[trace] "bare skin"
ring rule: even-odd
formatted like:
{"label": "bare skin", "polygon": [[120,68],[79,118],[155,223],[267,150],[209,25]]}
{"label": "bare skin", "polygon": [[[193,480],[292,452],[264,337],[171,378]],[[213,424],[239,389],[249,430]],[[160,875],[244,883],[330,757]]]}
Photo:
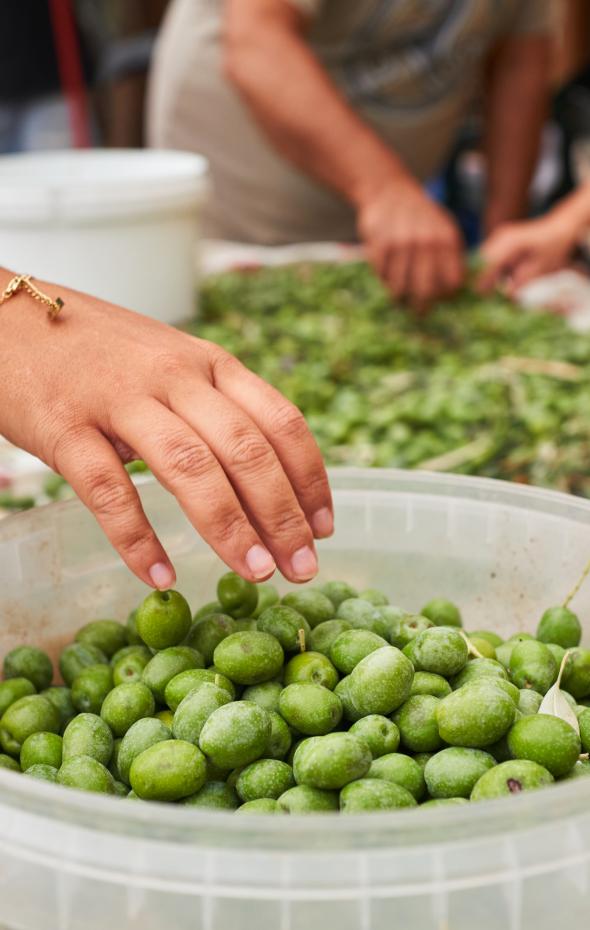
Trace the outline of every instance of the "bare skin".
{"label": "bare skin", "polygon": [[[36,281],[47,294],[64,298],[65,306],[58,321],[50,323],[42,306],[21,291],[0,307],[0,434],[37,456],[67,479],[99,523],[129,568],[146,583],[163,590],[175,584],[174,568],[143,511],[138,495],[122,464],[137,457],[144,459],[160,482],[173,494],[197,530],[230,567],[253,582],[270,577],[277,566],[290,581],[305,582],[318,572],[313,539],[330,535],[334,526],[329,486],[319,450],[298,409],[221,348],[150,319],[77,292]],[[0,293],[13,275],[0,269]]]}
{"label": "bare skin", "polygon": [[542,218],[526,222],[504,224],[497,229],[484,244],[480,253],[485,265],[479,279],[479,286],[482,291],[488,291],[501,285],[510,295],[514,295],[518,290],[531,280],[566,267],[572,258],[576,248],[584,234],[590,227],[590,183],[586,185],[564,200],[548,214]]}
{"label": "bare skin", "polygon": [[537,160],[542,129],[548,109],[549,79],[551,60],[551,47],[547,36],[528,36],[507,38],[496,47],[489,61],[486,86],[486,150],[488,170],[488,196],[485,214],[485,228],[490,235],[499,225],[520,219],[527,214],[529,186]]}

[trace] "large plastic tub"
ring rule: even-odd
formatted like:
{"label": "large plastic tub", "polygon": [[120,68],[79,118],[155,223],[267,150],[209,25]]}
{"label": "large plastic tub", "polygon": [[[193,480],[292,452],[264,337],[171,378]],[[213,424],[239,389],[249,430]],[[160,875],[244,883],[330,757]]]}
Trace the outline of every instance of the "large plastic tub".
{"label": "large plastic tub", "polygon": [[[586,927],[590,910],[590,780],[580,779],[537,793],[464,807],[348,817],[237,817],[66,791],[8,772],[0,772],[0,924],[14,930],[309,930],[552,930],[557,926]],[[323,577],[343,577],[360,586],[374,584],[387,590],[393,601],[417,609],[432,595],[450,596],[460,602],[469,625],[489,625],[504,631],[533,628],[543,608],[561,601],[590,555],[590,503],[558,494],[482,480],[412,473],[347,470],[334,474],[338,533],[321,547]],[[50,507],[3,521],[0,527],[0,609],[3,649],[25,640],[55,648],[88,618],[111,615],[123,618],[142,593],[141,586],[121,566],[82,507],[75,503]],[[210,600],[221,565],[196,536],[166,493],[153,484],[144,488],[144,501],[179,569],[179,586],[195,602]],[[590,633],[590,583],[574,602]]]}
{"label": "large plastic tub", "polygon": [[69,286],[168,322],[177,322],[193,315],[196,288],[195,259],[199,214],[206,191],[207,160],[197,155],[167,151],[111,150],[65,151],[0,156],[0,253],[3,267]]}

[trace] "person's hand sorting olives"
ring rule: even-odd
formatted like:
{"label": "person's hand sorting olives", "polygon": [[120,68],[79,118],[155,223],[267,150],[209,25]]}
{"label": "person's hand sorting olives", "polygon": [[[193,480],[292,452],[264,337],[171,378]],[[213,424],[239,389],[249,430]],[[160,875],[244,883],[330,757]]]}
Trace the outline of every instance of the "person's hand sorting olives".
{"label": "person's hand sorting olives", "polygon": [[546,215],[536,219],[523,222],[503,224],[497,228],[483,245],[481,251],[484,266],[479,278],[480,291],[488,291],[500,285],[509,296],[514,296],[524,285],[538,277],[566,268],[575,261],[577,248],[584,243],[590,224],[590,184],[586,183],[559,203]]}
{"label": "person's hand sorting olives", "polygon": [[412,178],[403,175],[379,191],[360,208],[359,215],[359,233],[366,246],[368,259],[395,297],[408,300],[418,312],[426,310],[434,300],[450,296],[463,284],[465,274],[464,247],[459,229],[449,213],[429,198]]}
{"label": "person's hand sorting olives", "polygon": [[[130,569],[147,584],[164,589],[174,585],[174,568],[144,514],[138,495],[122,464],[135,458],[143,458],[161,483],[172,492],[197,530],[221,557],[241,575],[254,581],[269,577],[277,566],[288,579],[298,582],[310,579],[318,571],[313,539],[331,535],[333,523],[330,489],[318,448],[299,410],[218,346],[100,300],[60,287],[58,292],[66,304],[58,319],[49,322],[41,305],[21,290],[0,306],[0,434],[35,455],[66,478],[92,512]],[[0,270],[0,292],[4,291],[13,275]],[[56,288],[39,283],[39,287],[55,298]]]}

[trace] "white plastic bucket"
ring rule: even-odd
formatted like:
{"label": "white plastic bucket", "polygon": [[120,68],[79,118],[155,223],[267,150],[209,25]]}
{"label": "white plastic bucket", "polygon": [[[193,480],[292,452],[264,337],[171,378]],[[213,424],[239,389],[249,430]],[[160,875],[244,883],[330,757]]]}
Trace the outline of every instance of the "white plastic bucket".
{"label": "white plastic bucket", "polygon": [[201,156],[179,152],[131,150],[93,150],[46,152],[0,157],[0,266],[72,287],[172,323],[189,317],[193,311],[197,283],[195,255],[199,213],[206,191],[207,161]]}

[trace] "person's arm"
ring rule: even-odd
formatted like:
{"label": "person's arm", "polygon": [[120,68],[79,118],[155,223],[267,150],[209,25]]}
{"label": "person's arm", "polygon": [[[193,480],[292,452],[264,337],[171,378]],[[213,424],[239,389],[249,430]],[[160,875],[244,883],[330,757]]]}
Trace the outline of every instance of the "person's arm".
{"label": "person's arm", "polygon": [[502,223],[518,219],[525,215],[529,188],[539,151],[541,132],[547,111],[551,59],[550,36],[542,33],[508,36],[496,49],[489,66],[486,100],[486,150],[488,162],[488,197],[485,218],[486,229],[489,234]]}
{"label": "person's arm", "polygon": [[588,65],[590,57],[590,51],[588,39],[590,35],[590,5],[587,0],[561,0],[561,20],[554,52],[551,76],[554,87],[558,89],[577,76]]}
{"label": "person's arm", "polygon": [[424,194],[420,186],[396,155],[348,104],[306,42],[309,20],[286,0],[226,0],[224,30],[224,70],[277,150],[289,161],[345,198],[357,210],[359,234],[366,244],[369,258],[397,296],[408,295],[418,303],[427,302],[438,294],[452,291],[460,284],[463,272],[460,235],[450,217]]}
{"label": "person's arm", "polygon": [[[91,511],[130,569],[146,583],[159,588],[171,588],[175,579],[173,567],[142,508],[139,497],[122,464],[135,458],[144,459],[156,477],[176,498],[194,526],[229,566],[251,581],[267,579],[277,566],[288,579],[297,582],[308,580],[318,571],[313,539],[331,535],[333,518],[330,492],[320,453],[298,409],[219,347],[142,316],[66,288],[35,282],[49,296],[61,296],[66,303],[57,321],[49,321],[42,305],[21,290],[0,305],[0,434],[35,455],[64,477]],[[13,275],[0,268],[0,295]]]}
{"label": "person's arm", "polygon": [[560,269],[567,265],[582,237],[590,228],[590,182],[566,198],[544,217],[526,222],[504,224],[492,234],[481,249],[481,257],[484,263],[484,267],[479,277],[479,288],[485,291],[501,285],[509,295],[513,295],[530,280]]}

